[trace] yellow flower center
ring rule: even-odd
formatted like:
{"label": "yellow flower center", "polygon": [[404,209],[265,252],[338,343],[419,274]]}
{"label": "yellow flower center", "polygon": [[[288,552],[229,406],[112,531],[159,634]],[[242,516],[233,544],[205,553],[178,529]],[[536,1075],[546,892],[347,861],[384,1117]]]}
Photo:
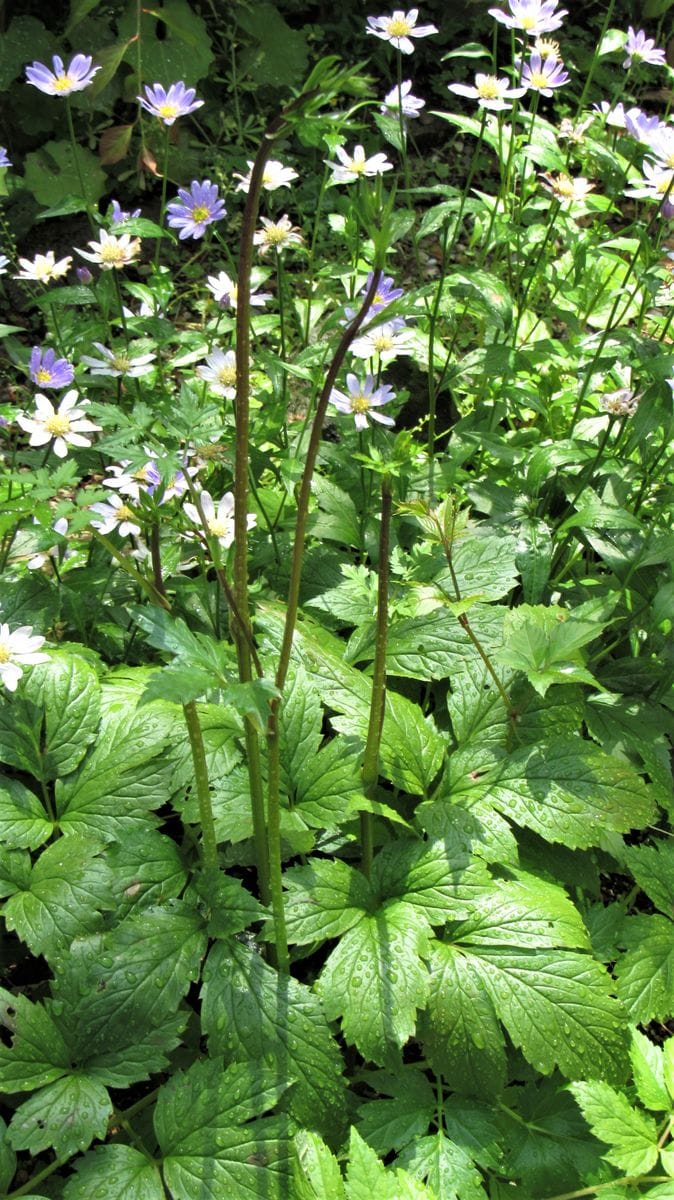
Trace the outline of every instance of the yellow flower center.
{"label": "yellow flower center", "polygon": [[529,30],[535,27],[536,21],[536,16],[533,14],[526,15],[526,14],[522,16],[520,24],[521,28],[525,30]]}
{"label": "yellow flower center", "polygon": [[549,80],[547,76],[542,72],[532,70],[530,80],[530,85],[535,88],[543,88],[548,86]]}
{"label": "yellow flower center", "polygon": [[263,185],[268,185],[274,182],[275,175],[270,168],[266,167],[263,173],[262,182]]}
{"label": "yellow flower center", "polygon": [[489,100],[498,98],[500,94],[500,89],[498,83],[497,77],[493,76],[486,76],[480,83],[477,88],[480,98]]}
{"label": "yellow flower center", "polygon": [[67,74],[55,78],[53,85],[55,92],[64,92],[70,90],[74,84],[73,78]]}
{"label": "yellow flower center", "polygon": [[148,472],[146,467],[142,467],[133,473],[133,478],[141,482],[146,482],[148,478]]}
{"label": "yellow flower center", "polygon": [[36,373],[35,382],[43,384],[47,384],[51,382],[52,376],[52,372],[44,368],[40,368]]}
{"label": "yellow flower center", "polygon": [[669,190],[672,183],[672,176],[670,175],[669,177],[665,177],[658,181],[656,189],[659,194],[664,195]]}
{"label": "yellow flower center", "polygon": [[47,279],[51,277],[53,270],[53,266],[48,262],[36,262],[33,266],[33,274],[36,279]]}
{"label": "yellow flower center", "polygon": [[287,231],[278,225],[273,225],[264,228],[264,239],[267,244],[272,245],[278,245],[283,243],[286,239],[287,235]]}
{"label": "yellow flower center", "polygon": [[218,383],[226,387],[230,387],[235,385],[236,381],[236,367],[234,366],[227,365],[218,369],[217,374]]}
{"label": "yellow flower center", "polygon": [[376,292],[373,302],[373,305],[383,305],[387,303],[386,297],[380,292]]}
{"label": "yellow flower center", "polygon": [[128,371],[131,365],[130,359],[122,353],[116,355],[110,360],[113,368],[122,372]]}
{"label": "yellow flower center", "polygon": [[365,160],[360,160],[352,159],[348,167],[349,171],[356,175],[362,175],[365,170]]}
{"label": "yellow flower center", "polygon": [[536,40],[535,47],[543,59],[551,56],[551,58],[560,59],[560,47],[558,43],[551,39],[541,38]]}
{"label": "yellow flower center", "polygon": [[369,397],[361,393],[351,397],[351,410],[355,413],[365,413],[369,411],[370,404]]}
{"label": "yellow flower center", "polygon": [[7,663],[11,658],[9,647],[4,643],[0,643],[0,664]]}
{"label": "yellow flower center", "polygon": [[119,243],[107,242],[101,246],[100,253],[100,259],[102,263],[111,264],[117,266],[124,265],[126,258],[124,249]]}
{"label": "yellow flower center", "polygon": [[567,198],[572,198],[576,195],[574,182],[569,177],[561,175],[554,183],[554,190],[561,196]]}
{"label": "yellow flower center", "polygon": [[394,347],[393,339],[388,335],[380,335],[373,338],[373,347],[379,354]]}
{"label": "yellow flower center", "polygon": [[209,532],[217,538],[226,537],[231,531],[231,523],[228,519],[221,520],[215,518],[208,522]]}
{"label": "yellow flower center", "polygon": [[127,506],[123,504],[118,508],[116,513],[117,517],[120,521],[124,521],[132,519],[134,515],[133,511]]}
{"label": "yellow flower center", "polygon": [[406,36],[410,33],[412,26],[403,16],[394,18],[389,21],[387,33],[392,37],[401,38]]}
{"label": "yellow flower center", "polygon": [[61,415],[57,413],[46,418],[44,422],[44,429],[54,437],[62,436],[70,431],[71,426],[69,417],[65,415]]}
{"label": "yellow flower center", "polygon": [[238,285],[234,284],[230,287],[229,296],[229,301],[232,307],[236,307],[238,298]]}
{"label": "yellow flower center", "polygon": [[192,211],[192,218],[196,223],[200,223],[206,220],[209,215],[209,209],[203,205],[196,205]]}
{"label": "yellow flower center", "polygon": [[158,106],[157,110],[158,114],[161,118],[174,119],[178,116],[178,106],[173,103],[165,103]]}

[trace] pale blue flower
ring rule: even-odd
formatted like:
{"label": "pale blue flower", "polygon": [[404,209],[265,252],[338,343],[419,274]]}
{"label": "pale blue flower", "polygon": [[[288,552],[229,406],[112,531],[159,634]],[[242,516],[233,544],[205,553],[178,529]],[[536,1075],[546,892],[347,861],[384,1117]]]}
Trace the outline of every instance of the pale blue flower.
{"label": "pale blue flower", "polygon": [[209,180],[201,182],[192,181],[189,191],[182,188],[178,190],[179,200],[173,201],[167,205],[169,227],[180,229],[179,236],[181,240],[191,237],[196,239],[202,237],[208,225],[223,218],[226,213],[224,201],[219,198],[218,187]]}
{"label": "pale blue flower", "polygon": [[635,62],[642,62],[652,65],[666,65],[665,49],[656,48],[654,39],[647,38],[643,30],[636,31],[630,25],[628,32],[625,50],[627,56],[622,65],[625,69],[629,69]]}
{"label": "pale blue flower", "polygon": [[65,388],[74,380],[74,367],[66,358],[56,358],[55,351],[51,348],[43,350],[38,346],[33,346],[28,367],[31,380],[40,387],[55,388]]}
{"label": "pale blue flower", "polygon": [[186,88],[184,82],[180,81],[170,85],[167,92],[160,83],[156,83],[152,86],[145,85],[146,98],[139,96],[137,98],[144,109],[159,119],[167,126],[171,126],[177,118],[189,114],[203,105],[205,101],[195,99],[196,93],[194,88]]}
{"label": "pale blue flower", "polygon": [[394,422],[393,418],[372,410],[382,406],[396,397],[390,385],[381,385],[375,389],[373,376],[368,374],[362,384],[355,374],[347,373],[346,380],[348,395],[333,388],[329,400],[342,414],[353,415],[356,428],[361,431],[367,428],[369,418],[382,424],[393,426]]}
{"label": "pale blue flower", "polygon": [[91,84],[96,73],[100,70],[100,66],[92,66],[92,55],[77,54],[72,59],[67,69],[59,55],[53,55],[53,71],[43,64],[36,61],[26,68],[27,82],[33,85],[46,94],[64,96],[83,90]]}

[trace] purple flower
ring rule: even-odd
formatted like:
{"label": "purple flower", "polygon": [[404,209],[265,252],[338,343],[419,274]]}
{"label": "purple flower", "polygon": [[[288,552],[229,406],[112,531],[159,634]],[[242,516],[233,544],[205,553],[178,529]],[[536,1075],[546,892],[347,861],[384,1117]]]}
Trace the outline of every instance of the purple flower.
{"label": "purple flower", "polygon": [[7,156],[7,151],[5,147],[0,147],[0,168],[6,168],[11,166],[12,164]]}
{"label": "purple flower", "polygon": [[170,202],[167,207],[169,227],[180,229],[179,236],[181,240],[189,237],[198,238],[203,236],[206,226],[224,217],[226,212],[224,201],[219,198],[217,185],[206,179],[204,182],[193,181],[190,186],[190,190],[182,189],[178,191],[179,200]]}
{"label": "purple flower", "polygon": [[195,99],[196,92],[194,88],[186,88],[183,81],[171,84],[167,92],[160,83],[155,83],[152,87],[145,85],[146,98],[139,96],[137,98],[144,109],[159,119],[167,126],[171,126],[177,118],[189,114],[203,105],[205,101]]}
{"label": "purple flower", "polygon": [[109,218],[111,223],[115,225],[140,216],[142,212],[140,208],[130,211],[122,210],[121,206],[117,200],[113,199],[111,202],[112,211]]}
{"label": "purple flower", "polygon": [[53,388],[62,388],[68,386],[74,380],[74,367],[66,358],[57,358],[54,350],[50,348],[43,350],[38,346],[33,346],[28,367],[31,380],[40,387]]}
{"label": "purple flower", "polygon": [[78,54],[73,57],[66,70],[62,59],[55,54],[52,59],[54,70],[52,71],[45,65],[35,61],[26,70],[27,81],[46,94],[65,96],[77,91],[83,90],[90,85],[100,66],[92,67],[92,56]]}
{"label": "purple flower", "polygon": [[567,15],[567,10],[555,11],[557,6],[557,0],[508,0],[509,12],[499,9],[489,9],[489,13],[498,21],[511,29],[520,30],[533,37],[537,37],[543,34],[555,31],[563,25],[563,18]]}
{"label": "purple flower", "polygon": [[674,168],[674,128],[664,125],[660,125],[648,138],[640,139],[647,142],[650,152],[657,161],[659,166],[667,168]]}
{"label": "purple flower", "polygon": [[627,56],[622,65],[625,69],[629,69],[635,61],[655,65],[666,65],[665,49],[656,48],[654,39],[647,38],[643,30],[635,31],[631,25],[628,31],[625,49]]}
{"label": "purple flower", "polygon": [[420,110],[426,105],[424,100],[414,96],[411,92],[412,84],[410,80],[402,81],[400,88],[396,87],[386,95],[379,111],[386,116],[397,117],[402,103],[402,110],[403,116],[411,119],[416,118],[420,115]]}
{"label": "purple flower", "polygon": [[346,377],[348,395],[333,388],[329,399],[342,414],[354,415],[355,427],[361,431],[367,428],[368,417],[380,423],[392,426],[395,422],[391,417],[372,411],[372,409],[384,405],[396,397],[390,385],[381,385],[375,389],[373,376],[369,373],[362,384],[353,373],[348,373]]}
{"label": "purple flower", "polygon": [[[376,292],[369,311],[370,315],[380,312],[386,306],[403,296],[404,293],[402,288],[395,288],[392,277],[382,277],[379,281]],[[372,283],[374,277],[374,273],[370,272],[367,277],[366,283],[361,292],[362,297],[366,296]]]}
{"label": "purple flower", "polygon": [[624,113],[624,124],[628,133],[639,142],[651,145],[661,130],[671,132],[668,127],[663,124],[657,116],[649,116],[637,107],[632,107]]}
{"label": "purple flower", "polygon": [[[536,91],[546,96],[552,96],[555,88],[562,86],[569,82],[569,75],[565,70],[562,62],[553,58],[542,59],[538,51],[533,51],[528,62],[523,67],[521,79],[522,85],[528,90]],[[520,60],[516,60],[518,67]]]}

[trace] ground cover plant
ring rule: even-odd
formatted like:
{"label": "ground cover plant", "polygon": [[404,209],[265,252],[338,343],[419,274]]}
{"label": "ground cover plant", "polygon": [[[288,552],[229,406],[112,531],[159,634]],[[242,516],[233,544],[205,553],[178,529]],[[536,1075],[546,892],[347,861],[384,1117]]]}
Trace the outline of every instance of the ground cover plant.
{"label": "ground cover plant", "polygon": [[538,1200],[674,1198],[674,858],[672,816],[674,253],[667,242],[674,208],[674,151],[666,1],[649,0],[642,29],[606,2],[581,26],[553,0],[512,0],[475,16],[473,40],[460,40],[443,7],[304,19],[298,4],[195,5],[169,0],[158,9],[72,0],[69,18],[56,28],[25,7],[0,36],[0,85],[14,120],[0,156],[3,305],[0,418],[0,876],[4,926],[0,1004],[0,1191],[5,1200],[245,1200]]}

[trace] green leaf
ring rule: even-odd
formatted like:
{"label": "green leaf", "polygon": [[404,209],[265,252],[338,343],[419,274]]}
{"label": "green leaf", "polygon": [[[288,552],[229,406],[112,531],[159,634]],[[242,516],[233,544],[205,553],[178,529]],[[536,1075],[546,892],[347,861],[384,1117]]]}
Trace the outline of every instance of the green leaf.
{"label": "green leaf", "polygon": [[624,927],[624,936],[627,952],[618,962],[615,969],[618,982],[618,994],[634,1022],[645,1024],[654,1019],[662,1021],[668,1020],[674,1004],[674,924],[659,915],[637,915],[626,920]]}
{"label": "green leaf", "polygon": [[[10,700],[0,704],[0,761],[32,775],[39,773],[41,762],[40,744],[42,721],[42,714],[22,696],[13,695]],[[30,677],[25,674],[23,688]]]}
{"label": "green leaf", "polygon": [[344,1128],[344,1086],[341,1057],[318,999],[307,986],[287,977],[281,977],[255,952],[237,941],[213,946],[204,969],[202,995],[202,1027],[208,1039],[211,1054],[224,1054],[228,1060],[251,1062],[273,1062],[281,1077],[292,1076],[295,1082],[284,1101],[292,1115],[306,1127],[319,1129],[329,1136]]}
{"label": "green leaf", "polygon": [[281,765],[287,794],[291,794],[295,778],[308,761],[312,764],[321,742],[322,707],[318,693],[304,667],[295,663],[290,672],[285,686],[279,719]]}
{"label": "green leaf", "polygon": [[409,1147],[400,1157],[400,1161],[413,1176],[427,1183],[439,1200],[487,1200],[481,1181],[482,1177],[469,1154],[461,1147],[452,1142],[441,1133],[437,1133],[432,1136],[421,1137],[413,1147]]}
{"label": "green leaf", "polygon": [[104,910],[114,908],[110,885],[110,872],[107,864],[99,858],[100,845],[75,835],[57,841],[45,849],[33,867],[27,885],[10,897],[5,906],[4,915],[7,926],[26,942],[35,955],[42,954],[50,962],[76,937],[86,935],[100,926]]}
{"label": "green leaf", "polygon": [[[84,147],[73,147],[70,141],[50,141],[37,150],[26,155],[24,171],[25,185],[39,203],[46,207],[52,207],[59,204],[68,197],[81,199],[80,211],[96,204],[106,188],[106,177],[96,156]],[[82,183],[82,179],[87,195],[81,196]]]}
{"label": "green leaf", "polygon": [[122,920],[129,912],[160,904],[177,896],[182,892],[187,879],[187,871],[178,846],[172,839],[148,828],[125,836],[121,840],[110,845],[107,852],[107,861],[113,876],[118,918]]}
{"label": "green leaf", "polygon": [[578,738],[556,740],[544,746],[524,747],[506,759],[495,780],[486,788],[490,801],[512,821],[533,830],[548,841],[561,842],[572,848],[585,848],[598,844],[606,831],[624,832],[647,825],[655,818],[656,809],[647,786],[633,770],[620,761],[605,754],[597,747]]}
{"label": "green leaf", "polygon": [[300,1130],[294,1137],[293,1181],[296,1200],[324,1200],[328,1197],[332,1200],[345,1200],[344,1185],[338,1163],[328,1148],[319,1136],[306,1130]]}
{"label": "green leaf", "polygon": [[12,1047],[0,1043],[0,1086],[8,1092],[27,1091],[42,1087],[60,1078],[68,1072],[70,1065],[69,1047],[52,1015],[52,1010],[40,1004],[33,1004],[24,996],[12,994],[0,988],[0,1022],[12,1035]]}
{"label": "green leaf", "polygon": [[95,739],[100,717],[100,689],[95,671],[84,658],[67,652],[52,652],[49,663],[36,666],[26,681],[24,693],[28,700],[44,710],[45,714],[42,778],[49,780],[68,774],[76,768],[85,754],[88,746]]}
{"label": "green leaf", "polygon": [[16,1156],[7,1136],[7,1126],[5,1121],[0,1116],[0,1188],[3,1192],[8,1191],[16,1170]]}
{"label": "green leaf", "polygon": [[[517,542],[511,535],[491,532],[479,533],[473,528],[472,535],[458,541],[452,550],[452,563],[461,596],[480,594],[482,599],[493,601],[501,599],[508,595],[518,583],[519,572],[516,560]],[[444,571],[438,580],[449,590],[453,590],[453,580],[449,571]]]}
{"label": "green leaf", "polygon": [[315,828],[332,829],[353,818],[353,814],[367,803],[363,793],[361,770],[362,751],[359,745],[338,734],[320,749],[317,754],[307,755],[294,776],[294,788],[291,794],[293,810],[297,811],[308,825]]}
{"label": "green leaf", "polygon": [[265,919],[266,911],[252,895],[247,891],[239,880],[216,869],[215,871],[204,871],[196,880],[197,892],[204,903],[208,937],[223,937],[245,930],[251,923]]}
{"label": "green leaf", "polygon": [[129,8],[118,23],[118,36],[130,39],[124,57],[133,70],[137,68],[136,57],[137,49],[132,40],[138,31],[143,49],[143,73],[145,78],[159,81],[167,88],[174,80],[181,79],[189,86],[194,85],[207,74],[213,57],[207,24],[185,0],[166,0],[156,11],[145,7],[141,13],[140,26],[137,31],[135,8]]}
{"label": "green leaf", "polygon": [[334,541],[344,545],[356,547],[360,546],[362,538],[361,526],[356,506],[351,496],[326,477],[316,474],[311,489],[318,502],[318,511],[313,514],[310,521],[310,533],[319,540]]}
{"label": "green leaf", "polygon": [[243,59],[245,71],[250,71],[259,84],[275,87],[286,87],[299,84],[307,72],[308,58],[308,48],[304,34],[288,25],[274,5],[264,2],[255,4],[254,8],[242,9],[238,15],[239,23],[258,43]]}
{"label": "green leaf", "polygon": [[150,1200],[165,1200],[165,1193],[157,1165],[130,1145],[113,1144],[99,1147],[73,1163],[75,1171],[66,1182],[63,1195],[65,1200],[91,1200],[95,1196],[97,1200]]}
{"label": "green leaf", "polygon": [[284,1121],[279,1118],[250,1120],[270,1109],[288,1086],[288,1079],[279,1079],[277,1071],[261,1068],[249,1062],[232,1064],[225,1069],[219,1060],[196,1061],[186,1072],[178,1071],[160,1091],[154,1117],[155,1130],[163,1155],[163,1174],[168,1188],[183,1200],[221,1200],[225,1195],[235,1200],[280,1200],[287,1195],[292,1166]]}
{"label": "green leaf", "polygon": [[664,1061],[663,1051],[638,1030],[634,1028],[631,1032],[632,1042],[630,1052],[634,1081],[639,1099],[647,1109],[657,1112],[667,1112],[670,1107],[670,1099],[665,1082]]}
{"label": "green leaf", "polygon": [[70,0],[70,9],[68,23],[64,34],[69,37],[73,29],[82,22],[85,18],[96,6],[97,0]]}
{"label": "green leaf", "polygon": [[[425,679],[451,679],[453,688],[460,687],[461,677],[468,664],[483,663],[472,641],[455,616],[439,609],[423,616],[396,621],[390,626],[387,643],[387,669],[390,674]],[[474,604],[471,609],[470,620],[471,627],[488,655],[492,657],[502,644],[503,609]]]}
{"label": "green leaf", "polygon": [[417,1009],[423,1007],[426,1001],[429,979],[422,957],[429,950],[425,922],[410,904],[393,901],[374,915],[364,915],[356,926],[347,931],[329,957],[320,976],[319,989],[329,1019],[342,1018],[342,1030],[345,1038],[356,1045],[364,1057],[382,1065],[398,1062],[398,1052],[414,1033]]}
{"label": "green leaf", "polygon": [[58,52],[59,47],[53,35],[47,30],[42,22],[30,15],[19,14],[14,17],[0,40],[0,91],[6,91],[14,80],[22,73],[24,64],[34,60],[48,62],[52,53]]}
{"label": "green leaf", "polygon": [[60,1079],[42,1089],[22,1104],[14,1114],[9,1129],[10,1137],[15,1150],[27,1150],[33,1157],[52,1147],[58,1158],[68,1158],[86,1149],[95,1138],[103,1139],[106,1135],[109,1119],[112,1115],[113,1107],[106,1088],[99,1082],[80,1075]]}
{"label": "green leaf", "polygon": [[95,61],[100,67],[88,90],[88,96],[94,99],[103,91],[115,76],[125,55],[135,39],[130,40],[102,47],[96,51]]}
{"label": "green leaf", "polygon": [[53,831],[53,822],[49,820],[37,796],[17,780],[0,777],[0,839],[7,847],[35,849],[45,842]]}
{"label": "green leaf", "polygon": [[393,1149],[397,1151],[415,1142],[426,1133],[436,1114],[437,1098],[428,1079],[416,1066],[406,1065],[395,1074],[389,1075],[386,1071],[368,1072],[367,1083],[380,1096],[391,1097],[365,1101],[360,1107],[358,1118],[358,1131],[380,1156],[387,1156]]}
{"label": "green leaf", "polygon": [[658,1134],[655,1121],[630,1105],[623,1094],[611,1088],[608,1084],[597,1081],[571,1084],[570,1088],[594,1134],[611,1148],[603,1157],[629,1175],[647,1174],[658,1159]]}
{"label": "green leaf", "polygon": [[135,712],[116,708],[104,713],[101,729],[95,745],[74,775],[56,783],[56,799],[60,825],[63,831],[87,833],[110,840],[139,828],[147,828],[149,811],[165,802],[171,766],[161,754],[172,731],[162,708],[148,705]]}
{"label": "green leaf", "polygon": [[348,1200],[371,1200],[375,1197],[379,1200],[435,1200],[434,1194],[425,1186],[401,1169],[387,1170],[376,1154],[361,1137],[356,1129],[352,1127],[349,1150],[349,1163],[347,1171],[347,1192]]}
{"label": "green leaf", "polygon": [[375,896],[363,873],[354,869],[339,859],[327,860],[316,858],[306,866],[291,868],[284,874],[284,885],[287,890],[285,910],[288,936],[290,944],[309,944],[317,940],[338,937],[360,920],[364,913],[376,905]]}
{"label": "green leaf", "polygon": [[674,845],[668,841],[659,841],[651,845],[629,846],[625,848],[625,860],[637,884],[662,912],[670,917],[674,917]]}
{"label": "green leaf", "polygon": [[569,1079],[592,1076],[620,1080],[625,1074],[625,1038],[621,1008],[612,996],[610,978],[601,965],[587,956],[566,950],[520,950],[494,946],[480,948],[479,953],[466,951],[466,957],[482,980],[497,1013],[515,1044],[538,1071],[548,1075],[556,1064]]}
{"label": "green leaf", "polygon": [[484,865],[471,857],[469,839],[455,831],[452,836],[428,842],[413,840],[389,843],[376,857],[372,873],[373,885],[383,897],[403,900],[424,916],[430,925],[443,925],[447,920],[464,918],[472,912],[474,902],[478,903],[491,879]]}
{"label": "green leaf", "polygon": [[591,948],[586,928],[578,911],[569,899],[564,889],[531,876],[522,876],[516,880],[499,880],[498,887],[476,897],[471,915],[453,931],[453,935],[457,942],[469,941],[471,945],[492,945],[511,946],[516,949],[564,947],[587,950]]}
{"label": "green leaf", "polygon": [[499,1173],[508,1178],[520,1180],[531,1196],[540,1196],[550,1191],[550,1179],[554,1180],[555,1188],[575,1189],[587,1178],[594,1178],[601,1169],[597,1143],[590,1133],[571,1095],[560,1089],[558,1079],[537,1080],[520,1088],[507,1090],[499,1109],[499,1120],[506,1149],[505,1158]]}
{"label": "green leaf", "polygon": [[575,617],[573,612],[557,606],[542,606],[521,605],[506,614],[504,626],[504,645],[497,655],[497,661],[515,670],[522,671],[539,694],[544,697],[551,684],[558,682],[583,682],[598,686],[592,675],[585,668],[585,660],[580,651],[581,647],[597,638],[604,628],[604,624],[596,621],[588,621]]}
{"label": "green leaf", "polygon": [[506,1083],[506,1061],[504,1037],[491,999],[469,960],[454,947],[437,942],[433,944],[429,962],[430,982],[427,1010],[420,1017],[419,1036],[429,1061],[435,1071],[454,1083],[456,1090],[462,1094],[482,1096],[498,1093]]}

